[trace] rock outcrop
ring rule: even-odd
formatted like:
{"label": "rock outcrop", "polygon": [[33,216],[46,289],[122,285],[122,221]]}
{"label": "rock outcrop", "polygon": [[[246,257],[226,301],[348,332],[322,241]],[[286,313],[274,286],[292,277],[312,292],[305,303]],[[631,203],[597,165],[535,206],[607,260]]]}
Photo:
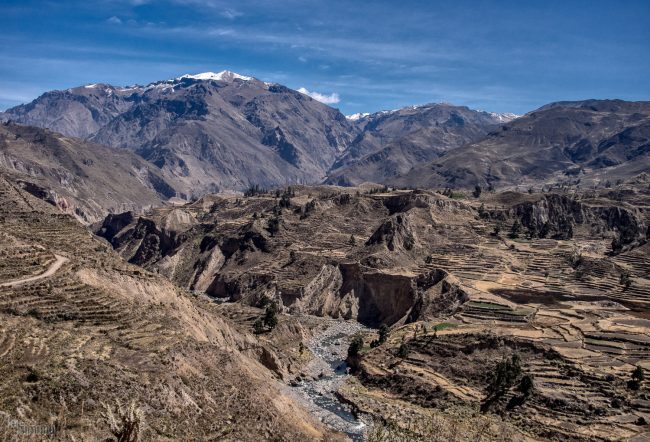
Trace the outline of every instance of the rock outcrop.
{"label": "rock outcrop", "polygon": [[543,194],[538,198],[515,205],[506,211],[496,210],[485,212],[489,218],[503,220],[518,219],[520,223],[536,236],[569,239],[573,234],[573,227],[577,225],[588,226],[594,231],[607,232],[617,235],[617,252],[627,247],[643,244],[647,239],[647,226],[642,213],[636,208],[629,206],[615,206],[595,200],[578,200],[566,194],[551,194]]}
{"label": "rock outcrop", "polygon": [[398,249],[411,250],[415,245],[416,240],[407,216],[402,214],[397,214],[387,219],[372,235],[366,242],[366,246],[379,245],[385,245],[390,251],[394,251]]}

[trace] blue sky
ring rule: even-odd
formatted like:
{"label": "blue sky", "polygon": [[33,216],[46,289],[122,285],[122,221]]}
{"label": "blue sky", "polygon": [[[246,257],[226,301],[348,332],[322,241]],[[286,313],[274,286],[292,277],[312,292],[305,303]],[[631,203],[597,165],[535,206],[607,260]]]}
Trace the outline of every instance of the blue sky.
{"label": "blue sky", "polygon": [[490,111],[524,113],[551,101],[593,98],[617,98],[650,101],[650,1],[554,1],[427,1],[297,0],[277,1],[189,0],[15,1],[1,0],[0,13],[0,110],[31,100],[45,91],[99,82],[117,85],[143,84],[188,73],[229,70],[320,93],[346,114],[398,108],[409,105],[443,101]]}

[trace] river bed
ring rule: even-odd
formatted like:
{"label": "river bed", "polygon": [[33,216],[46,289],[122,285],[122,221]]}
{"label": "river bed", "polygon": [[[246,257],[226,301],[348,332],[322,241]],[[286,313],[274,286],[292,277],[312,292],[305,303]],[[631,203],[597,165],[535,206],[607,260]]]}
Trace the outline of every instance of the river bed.
{"label": "river bed", "polygon": [[349,376],[345,360],[351,338],[357,333],[363,331],[370,331],[365,326],[353,321],[331,320],[328,328],[314,336],[306,345],[315,357],[306,365],[298,379],[292,383],[291,391],[297,396],[301,403],[321,421],[330,428],[346,433],[354,441],[362,441],[366,425],[361,419],[357,419],[352,412],[350,406],[339,401],[335,394],[339,387],[344,384]]}

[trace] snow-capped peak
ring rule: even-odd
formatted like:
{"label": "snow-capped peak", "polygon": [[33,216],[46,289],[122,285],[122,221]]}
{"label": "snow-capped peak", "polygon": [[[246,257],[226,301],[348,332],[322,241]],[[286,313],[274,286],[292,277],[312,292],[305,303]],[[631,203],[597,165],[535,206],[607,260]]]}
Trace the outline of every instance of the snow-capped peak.
{"label": "snow-capped peak", "polygon": [[229,71],[225,70],[217,73],[211,72],[206,72],[193,75],[189,74],[182,75],[182,76],[177,78],[176,80],[188,79],[201,80],[231,81],[237,79],[244,81],[248,81],[253,79],[253,77],[245,76]]}
{"label": "snow-capped peak", "polygon": [[502,113],[488,112],[492,117],[496,119],[501,123],[506,123],[520,117],[521,116],[513,113]]}
{"label": "snow-capped peak", "polygon": [[357,113],[350,115],[346,116],[347,119],[352,121],[356,121],[360,119],[364,118],[370,115],[370,113],[366,113]]}

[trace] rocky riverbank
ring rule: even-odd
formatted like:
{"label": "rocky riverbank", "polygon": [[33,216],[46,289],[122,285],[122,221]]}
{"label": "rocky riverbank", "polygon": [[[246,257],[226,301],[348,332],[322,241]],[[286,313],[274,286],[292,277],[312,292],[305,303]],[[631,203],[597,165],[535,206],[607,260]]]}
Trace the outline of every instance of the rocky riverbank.
{"label": "rocky riverbank", "polygon": [[291,392],[304,406],[324,423],[334,429],[344,432],[355,441],[362,441],[366,423],[361,419],[354,415],[350,406],[340,401],[336,394],[337,390],[344,384],[349,376],[348,369],[345,359],[351,338],[357,333],[369,330],[359,323],[351,321],[331,320],[328,328],[314,336],[307,344],[307,348],[311,351],[314,357],[305,367],[290,383]]}

